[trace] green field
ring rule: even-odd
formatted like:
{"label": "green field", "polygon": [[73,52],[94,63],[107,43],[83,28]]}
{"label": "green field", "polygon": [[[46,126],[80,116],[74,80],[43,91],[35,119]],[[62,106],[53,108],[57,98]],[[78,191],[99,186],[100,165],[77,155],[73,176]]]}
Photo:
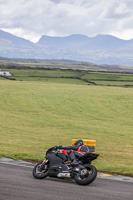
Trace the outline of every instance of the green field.
{"label": "green field", "polygon": [[1,129],[0,134],[0,156],[9,157],[17,159],[21,159],[42,160],[44,157],[44,152],[50,147],[56,145],[71,145],[71,140],[74,138],[92,139],[96,140],[96,153],[100,153],[100,157],[94,163],[99,171],[107,171],[122,174],[133,175],[133,89],[131,88],[87,85],[75,82],[70,83],[60,82],[59,83],[53,82],[53,78],[48,81],[27,80],[19,81],[13,81],[0,78],[0,125]]}
{"label": "green field", "polygon": [[91,85],[108,86],[127,87],[133,87],[133,74],[116,73],[89,71],[84,70],[80,70],[64,69],[66,70],[58,69],[53,69],[35,68],[31,67],[27,69],[24,68],[26,67],[16,67],[18,68],[13,67],[9,69],[8,68],[4,68],[4,69],[9,70],[12,74],[13,76],[9,79],[13,79],[19,81],[39,81],[46,82],[63,83],[86,84]]}

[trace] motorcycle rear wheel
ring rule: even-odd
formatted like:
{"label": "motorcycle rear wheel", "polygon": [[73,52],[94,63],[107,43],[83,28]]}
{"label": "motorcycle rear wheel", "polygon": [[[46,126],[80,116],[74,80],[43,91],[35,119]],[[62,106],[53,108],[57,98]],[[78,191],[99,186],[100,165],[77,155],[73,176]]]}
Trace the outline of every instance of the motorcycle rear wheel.
{"label": "motorcycle rear wheel", "polygon": [[33,169],[33,173],[32,171],[33,176],[37,179],[42,179],[48,176],[49,172],[48,165],[48,163],[43,164],[43,168],[41,168],[41,165],[43,161],[39,162],[38,165],[37,163]]}
{"label": "motorcycle rear wheel", "polygon": [[74,177],[76,183],[80,185],[87,185],[91,183],[96,179],[97,175],[97,169],[95,168],[96,167],[90,164],[86,164],[84,165],[83,165],[87,170],[85,174],[84,175],[78,174],[77,173]]}

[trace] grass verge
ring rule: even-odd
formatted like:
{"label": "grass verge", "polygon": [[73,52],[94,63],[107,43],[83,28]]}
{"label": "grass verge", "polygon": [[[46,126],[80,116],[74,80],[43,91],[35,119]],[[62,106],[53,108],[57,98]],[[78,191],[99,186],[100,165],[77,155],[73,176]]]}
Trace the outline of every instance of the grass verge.
{"label": "grass verge", "polygon": [[132,105],[133,99],[133,89],[131,88],[110,87],[102,86],[93,86],[72,84],[30,81],[22,81],[0,80],[0,106],[1,104],[0,113],[1,118],[0,123],[1,130],[0,133],[0,157],[10,157],[16,159],[20,159],[43,160],[45,151],[50,147],[56,145],[71,145],[71,141],[73,138],[96,139],[96,153],[100,153],[100,157],[97,160],[93,162],[96,166],[98,170],[124,174],[133,175],[133,161],[132,157],[133,153],[133,109]]}

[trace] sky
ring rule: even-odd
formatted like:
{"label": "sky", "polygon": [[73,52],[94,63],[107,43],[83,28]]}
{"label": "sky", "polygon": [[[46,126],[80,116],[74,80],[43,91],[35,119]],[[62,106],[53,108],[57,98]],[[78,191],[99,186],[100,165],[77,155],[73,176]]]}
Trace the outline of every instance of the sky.
{"label": "sky", "polygon": [[15,35],[29,40],[33,42],[37,42],[42,35],[55,36],[61,36],[59,37],[67,36],[73,34],[82,34],[91,37],[98,35],[96,34],[112,35],[125,40],[132,39],[133,37],[133,0],[0,0],[0,30],[6,31]]}

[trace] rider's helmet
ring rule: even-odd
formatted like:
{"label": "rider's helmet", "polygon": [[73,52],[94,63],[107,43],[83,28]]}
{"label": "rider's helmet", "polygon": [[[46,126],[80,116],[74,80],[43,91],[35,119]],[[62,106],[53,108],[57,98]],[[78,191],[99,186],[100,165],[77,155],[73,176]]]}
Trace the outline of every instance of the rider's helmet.
{"label": "rider's helmet", "polygon": [[76,145],[80,146],[84,145],[84,144],[83,140],[77,140],[74,145]]}

